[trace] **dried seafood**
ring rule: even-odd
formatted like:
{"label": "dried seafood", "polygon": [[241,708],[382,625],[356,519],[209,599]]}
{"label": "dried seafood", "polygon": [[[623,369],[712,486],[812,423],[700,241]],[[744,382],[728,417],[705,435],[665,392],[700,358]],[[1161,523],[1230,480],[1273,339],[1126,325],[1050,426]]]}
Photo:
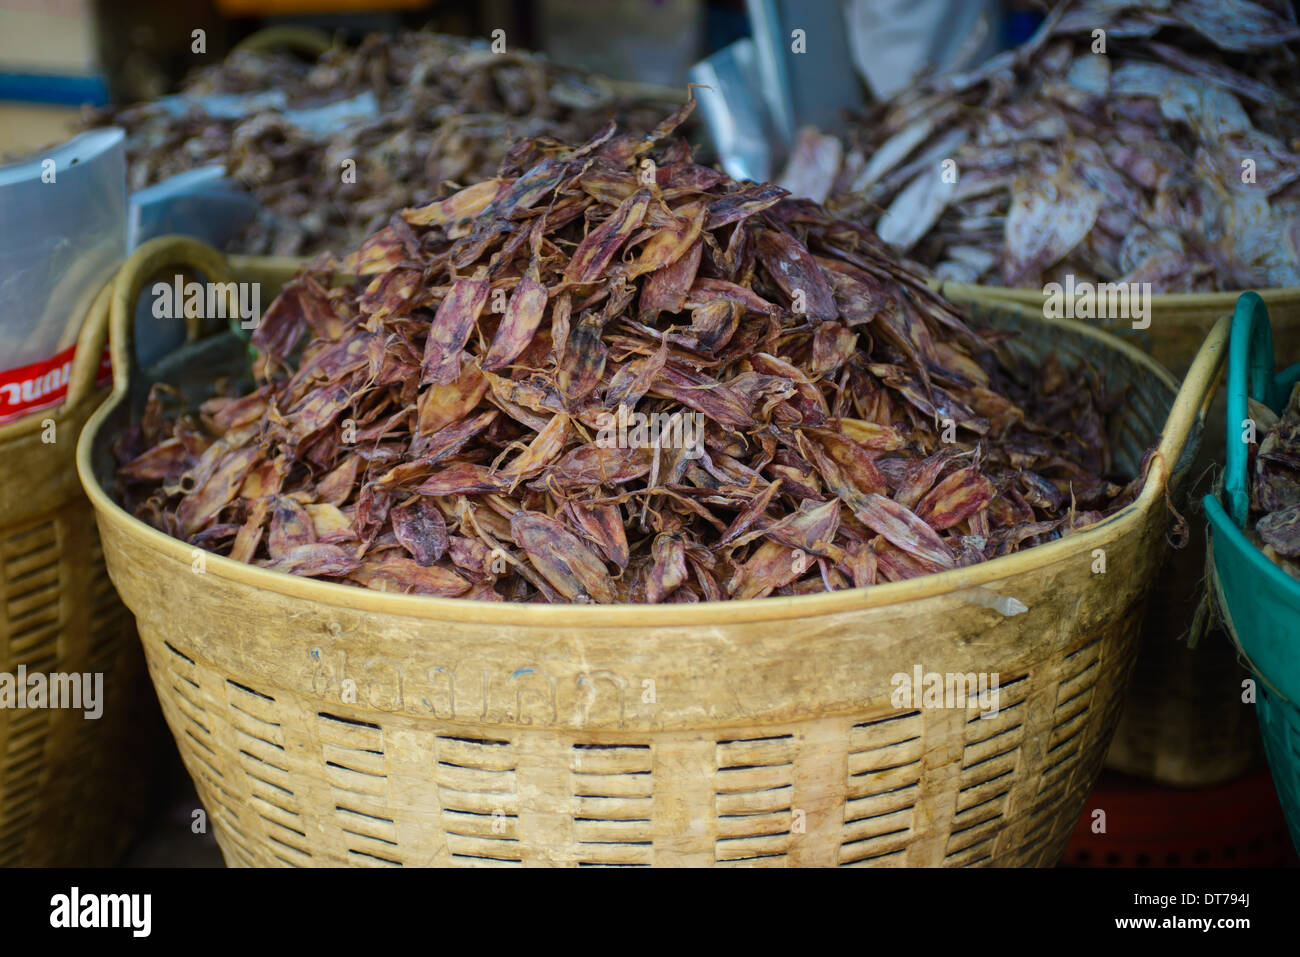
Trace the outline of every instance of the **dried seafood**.
{"label": "dried seafood", "polygon": [[[584,140],[613,119],[649,128],[664,108],[603,79],[553,65],[527,52],[494,53],[484,46],[426,31],[406,31],[394,36],[371,35],[355,50],[335,46],[310,65],[289,52],[235,52],[222,63],[197,72],[181,92],[195,104],[178,114],[174,104],[154,101],[88,113],[87,126],[117,125],[127,129],[128,189],[137,190],[192,168],[219,163],[259,199],[265,211],[231,246],[235,252],[304,255],[350,247],[385,224],[392,210],[434,199],[445,183],[471,183],[493,176],[508,144],[516,138],[544,135],[571,141]],[[355,117],[327,130],[298,124],[292,113],[345,103],[368,93],[375,98],[371,117]],[[198,96],[251,94],[261,98],[243,103],[248,113],[216,116],[198,107]]]}
{"label": "dried seafood", "polygon": [[1149,282],[1155,293],[1300,285],[1300,101],[1295,81],[1300,30],[1290,4],[1224,0],[1087,0],[1059,5],[1031,41],[976,68],[935,78],[880,106],[862,125],[841,171],[832,208],[842,215],[866,215],[886,240],[944,279],[1036,288],[1071,274],[1083,281]]}
{"label": "dried seafood", "polygon": [[687,142],[673,134],[694,104],[688,103],[647,135],[609,127],[577,148],[538,138],[512,145],[498,176],[397,215],[344,261],[355,282],[335,286],[322,266],[307,267],[274,299],[253,335],[255,389],[211,398],[193,415],[165,416],[168,391],[155,388],[141,422],[118,438],[120,494],[138,516],[173,536],[247,563],[386,590],[480,599],[561,602],[685,602],[811,593],[895,581],[975,563],[1070,534],[1130,501],[1139,483],[1115,477],[1106,422],[1121,402],[1088,367],[1067,370],[1050,357],[1032,369],[1013,362],[916,274],[894,262],[873,233],[769,185],[741,183],[695,162]]}
{"label": "dried seafood", "polygon": [[1253,518],[1248,534],[1267,557],[1294,578],[1300,581],[1300,383],[1293,388],[1286,408],[1280,417],[1261,404],[1250,401],[1250,415],[1262,437],[1253,455],[1251,465],[1251,509]]}

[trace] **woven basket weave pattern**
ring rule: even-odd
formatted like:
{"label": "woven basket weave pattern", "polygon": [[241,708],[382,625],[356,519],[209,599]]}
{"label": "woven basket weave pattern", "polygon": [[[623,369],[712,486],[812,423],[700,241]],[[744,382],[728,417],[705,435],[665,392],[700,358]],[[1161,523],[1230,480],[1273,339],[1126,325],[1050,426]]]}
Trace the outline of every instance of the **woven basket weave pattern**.
{"label": "woven basket weave pattern", "polygon": [[[139,796],[151,766],[147,736],[142,734],[151,697],[132,623],[108,579],[90,505],[75,480],[75,436],[102,396],[90,396],[72,408],[36,415],[37,420],[54,419],[58,439],[51,444],[41,441],[41,430],[27,427],[0,445],[0,485],[6,496],[0,511],[0,672],[16,676],[21,665],[29,673],[103,673],[103,716],[86,720],[83,710],[40,708],[0,709],[0,865],[110,864],[132,838]],[[135,776],[124,783],[121,766],[130,755]]]}
{"label": "woven basket weave pattern", "polygon": [[[1228,781],[1245,772],[1259,758],[1261,748],[1253,714],[1241,702],[1240,679],[1245,676],[1224,633],[1216,630],[1194,651],[1185,642],[1202,587],[1206,539],[1204,516],[1194,510],[1185,512],[1192,526],[1188,547],[1172,554],[1159,576],[1151,600],[1152,607],[1136,665],[1133,691],[1127,698],[1105,765],[1110,768],[1173,787],[1198,787]],[[1233,310],[1236,293],[1154,295],[1150,328],[1134,331],[1129,323],[1111,322],[1102,325],[1151,354],[1179,375],[1187,370],[1215,322]],[[1300,289],[1264,290],[1280,354],[1300,354]],[[943,283],[944,293],[957,301],[989,306],[1008,301],[1038,310],[1043,300],[1042,291]],[[1205,475],[1222,457],[1224,416],[1218,410],[1208,418],[1201,453],[1190,474]]]}
{"label": "woven basket weave pattern", "polygon": [[[150,670],[170,725],[229,862],[244,865],[650,865],[1051,865],[1060,856],[1113,729],[1136,629],[1124,628],[1088,639],[1020,677],[1002,676],[1000,710],[989,720],[973,709],[871,712],[713,732],[574,734],[547,728],[504,728],[386,715],[235,680],[142,621]],[[1112,657],[1122,662],[1117,675],[1107,665]]]}

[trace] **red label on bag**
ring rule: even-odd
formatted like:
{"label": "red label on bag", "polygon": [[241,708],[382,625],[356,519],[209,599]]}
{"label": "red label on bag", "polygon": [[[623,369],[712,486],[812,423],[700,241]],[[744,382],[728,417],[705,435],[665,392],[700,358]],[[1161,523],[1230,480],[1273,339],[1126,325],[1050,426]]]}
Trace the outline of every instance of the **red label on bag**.
{"label": "red label on bag", "polygon": [[[18,368],[0,372],[0,424],[61,404],[65,400],[76,348],[76,344],[46,360]],[[106,345],[96,373],[95,385],[100,387],[112,381],[110,354]]]}

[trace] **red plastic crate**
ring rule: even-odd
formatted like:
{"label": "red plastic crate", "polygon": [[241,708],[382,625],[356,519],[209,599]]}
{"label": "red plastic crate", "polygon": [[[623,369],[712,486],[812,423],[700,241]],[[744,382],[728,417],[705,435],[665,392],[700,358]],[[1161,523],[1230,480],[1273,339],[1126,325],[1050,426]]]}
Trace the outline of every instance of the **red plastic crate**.
{"label": "red plastic crate", "polygon": [[[1266,768],[1221,785],[1191,790],[1163,787],[1111,771],[1105,772],[1089,797],[1060,866],[1093,867],[1263,867],[1298,866],[1274,786]],[[1092,833],[1094,810],[1106,811],[1106,833]]]}

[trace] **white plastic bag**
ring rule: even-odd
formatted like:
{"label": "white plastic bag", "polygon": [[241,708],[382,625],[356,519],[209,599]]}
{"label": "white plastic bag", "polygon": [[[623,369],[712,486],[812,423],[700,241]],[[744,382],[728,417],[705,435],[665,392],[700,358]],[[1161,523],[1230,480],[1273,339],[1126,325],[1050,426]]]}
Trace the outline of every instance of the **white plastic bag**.
{"label": "white plastic bag", "polygon": [[93,300],[126,256],[125,154],[122,129],[111,128],[89,132],[18,163],[0,166],[0,424],[63,402],[81,327]]}

